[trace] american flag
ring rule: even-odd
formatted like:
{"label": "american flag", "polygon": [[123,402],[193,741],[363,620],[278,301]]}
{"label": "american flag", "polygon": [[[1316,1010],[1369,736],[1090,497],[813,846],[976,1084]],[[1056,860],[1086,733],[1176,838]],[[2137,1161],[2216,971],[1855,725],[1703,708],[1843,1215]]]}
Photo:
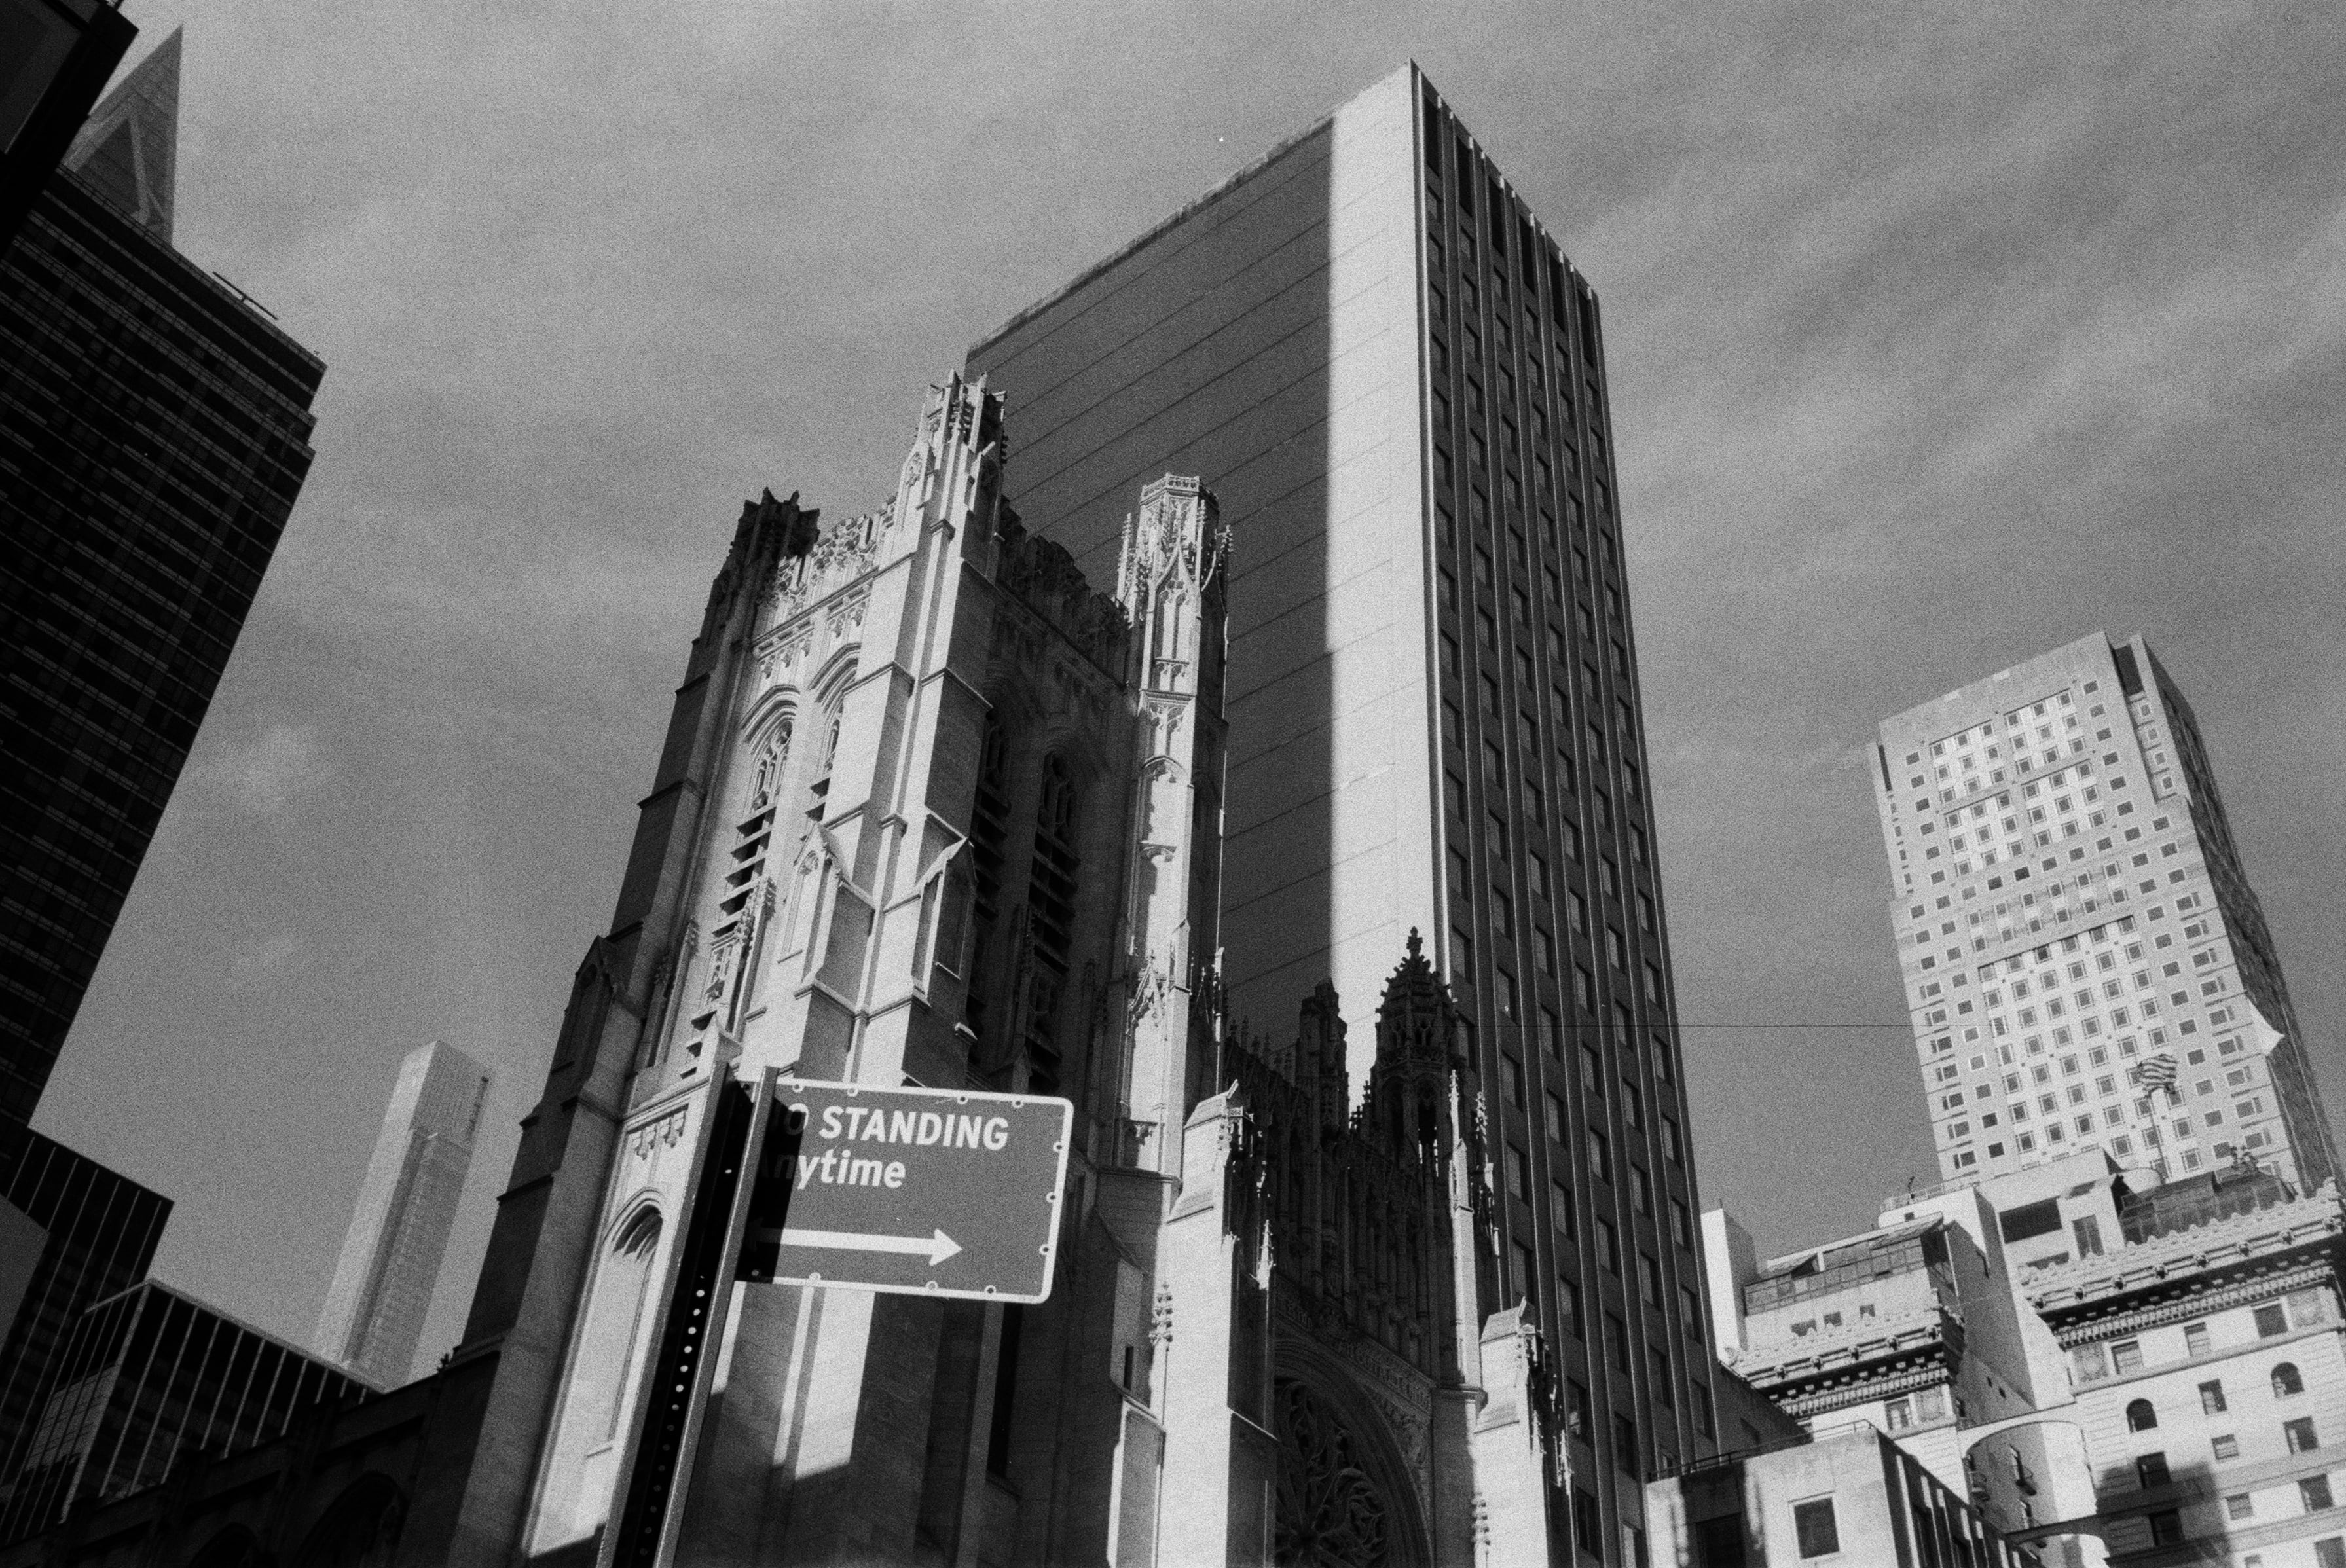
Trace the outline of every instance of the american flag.
{"label": "american flag", "polygon": [[2147,1086],[2158,1086],[2173,1090],[2177,1077],[2177,1064],[2172,1054],[2161,1054],[2146,1059],[2133,1070],[2136,1083]]}

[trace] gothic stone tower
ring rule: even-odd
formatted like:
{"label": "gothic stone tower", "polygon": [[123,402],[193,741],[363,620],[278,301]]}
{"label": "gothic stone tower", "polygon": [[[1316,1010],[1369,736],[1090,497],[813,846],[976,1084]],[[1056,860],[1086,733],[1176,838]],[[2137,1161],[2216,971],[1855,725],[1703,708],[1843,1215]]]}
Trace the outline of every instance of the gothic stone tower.
{"label": "gothic stone tower", "polygon": [[[1495,1288],[1478,1094],[1448,993],[1415,946],[1387,992],[1369,1102],[1353,1115],[1334,992],[1304,1002],[1302,1039],[1279,1058],[1223,1016],[1219,982],[1225,543],[1209,494],[1172,475],[1147,485],[1126,527],[1112,595],[1095,593],[1059,546],[1027,534],[1000,495],[1005,443],[999,397],[958,377],[933,392],[891,501],[838,525],[770,493],[746,506],[697,638],[609,933],[590,949],[505,1198],[462,1356],[497,1354],[451,1563],[911,1563],[1546,1561],[1543,1478],[1554,1441],[1536,1340],[1484,1308]],[[624,1518],[635,1456],[672,1439],[648,1388],[691,1232],[699,1172],[719,1159],[716,1084],[772,1070],[804,1077],[1065,1095],[1077,1109],[1052,1298],[1031,1308],[740,1284],[710,1356],[710,1395],[684,1441],[666,1543],[646,1555]]]}

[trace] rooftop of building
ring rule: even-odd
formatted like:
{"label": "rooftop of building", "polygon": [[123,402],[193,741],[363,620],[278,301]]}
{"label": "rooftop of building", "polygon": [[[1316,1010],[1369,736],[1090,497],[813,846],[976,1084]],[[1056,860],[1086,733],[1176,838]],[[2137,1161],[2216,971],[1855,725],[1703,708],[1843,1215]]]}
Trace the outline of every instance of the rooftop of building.
{"label": "rooftop of building", "polygon": [[2138,1244],[2218,1219],[2275,1207],[2294,1201],[2300,1194],[2278,1174],[2250,1161],[2172,1181],[2162,1186],[2126,1191],[2119,1199],[2120,1222],[2127,1243]]}
{"label": "rooftop of building", "polygon": [[1949,1223],[1936,1215],[1892,1225],[1767,1260],[1760,1266],[1758,1277],[1744,1288],[1747,1312],[1760,1311],[1944,1261],[1947,1245],[1941,1234]]}
{"label": "rooftop of building", "polygon": [[[153,282],[167,302],[174,292],[201,289],[201,294],[182,294],[182,302],[218,321],[230,335],[219,344],[273,389],[305,409],[326,369],[321,357],[289,333],[265,306],[230,280],[200,266],[178,249],[175,243],[179,107],[183,52],[182,29],[176,27],[122,76],[95,107],[59,164],[48,199],[97,208],[140,235],[178,263],[175,268],[150,255],[131,258],[159,273]],[[239,351],[257,348],[262,360]]]}
{"label": "rooftop of building", "polygon": [[92,1304],[85,1311],[85,1322],[118,1303],[139,1297],[178,1304],[226,1326],[244,1335],[279,1348],[291,1354],[320,1365],[356,1384],[365,1385],[366,1380],[323,1356],[279,1335],[255,1326],[228,1311],[177,1288],[149,1278]]}
{"label": "rooftop of building", "polygon": [[2079,1197],[2092,1187],[2115,1179],[2134,1186],[2147,1185],[2153,1179],[2146,1170],[2122,1164],[2097,1145],[2003,1173],[1972,1173],[1926,1186],[1912,1187],[1904,1194],[1882,1201],[1878,1224],[1885,1227],[1912,1217],[1917,1207],[1965,1189],[1980,1189],[1990,1207],[1999,1212],[2047,1196]]}
{"label": "rooftop of building", "polygon": [[[1401,76],[1409,76],[1423,89],[1439,95],[1413,59],[1380,76],[1290,135],[1286,136],[1257,158],[1075,275],[1062,285],[1022,309],[970,344],[970,353],[999,341],[1078,290],[1224,196],[1250,180],[1295,148],[1328,128],[1343,109]],[[1566,256],[1563,264],[1584,289],[1586,280]],[[1512,186],[1501,176],[1501,186],[1514,195]]]}
{"label": "rooftop of building", "polygon": [[2163,1224],[2115,1250],[2046,1269],[2027,1284],[2031,1306],[2048,1317],[2218,1270],[2256,1264],[2308,1247],[2333,1243],[2346,1228],[2337,1184],[2330,1181],[2311,1194],[2300,1196],[2282,1184],[2239,1181],[2195,1205],[2185,1196],[2161,1212]]}
{"label": "rooftop of building", "polygon": [[2089,665],[2099,667],[2114,659],[2128,642],[2113,641],[2098,629],[2065,645],[2012,665],[1957,688],[1891,715],[1881,721],[1878,732],[1884,744],[1905,744],[1935,738],[1949,728],[1959,728],[1987,712],[2000,712],[2023,701],[2034,701],[2046,693],[2035,688],[2038,682],[2066,684],[2066,677]]}
{"label": "rooftop of building", "polygon": [[1666,1463],[1657,1470],[1657,1480],[1665,1481],[1748,1462],[1777,1453],[1837,1441],[1858,1442],[1870,1439],[1881,1442],[1894,1442],[1872,1420],[1858,1418],[1763,1442],[1707,1455],[1692,1454],[1674,1463]]}

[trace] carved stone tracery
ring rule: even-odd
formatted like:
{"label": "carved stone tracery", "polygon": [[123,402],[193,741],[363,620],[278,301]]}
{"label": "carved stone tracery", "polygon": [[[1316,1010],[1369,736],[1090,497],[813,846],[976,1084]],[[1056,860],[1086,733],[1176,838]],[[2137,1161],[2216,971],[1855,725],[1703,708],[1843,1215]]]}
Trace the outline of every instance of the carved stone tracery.
{"label": "carved stone tracery", "polygon": [[1027,534],[1014,517],[1005,521],[998,535],[999,554],[995,569],[995,583],[1066,636],[1091,662],[1103,671],[1122,672],[1129,628],[1124,608],[1114,597],[1094,591],[1069,553],[1056,542]]}
{"label": "carved stone tracery", "polygon": [[1389,1561],[1393,1526],[1389,1504],[1367,1471],[1356,1441],[1339,1417],[1303,1381],[1281,1380],[1275,1390],[1274,1430],[1280,1442],[1273,1561],[1284,1568],[1379,1568]]}

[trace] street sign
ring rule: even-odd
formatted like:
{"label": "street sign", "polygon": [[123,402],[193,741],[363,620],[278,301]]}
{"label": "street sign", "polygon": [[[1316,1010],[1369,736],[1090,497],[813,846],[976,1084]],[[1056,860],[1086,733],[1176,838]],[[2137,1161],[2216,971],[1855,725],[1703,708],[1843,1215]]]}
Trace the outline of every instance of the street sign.
{"label": "street sign", "polygon": [[741,1250],[739,1276],[745,1280],[1031,1303],[1048,1298],[1074,1120],[1071,1102],[1052,1097],[782,1079],[776,1080]]}

